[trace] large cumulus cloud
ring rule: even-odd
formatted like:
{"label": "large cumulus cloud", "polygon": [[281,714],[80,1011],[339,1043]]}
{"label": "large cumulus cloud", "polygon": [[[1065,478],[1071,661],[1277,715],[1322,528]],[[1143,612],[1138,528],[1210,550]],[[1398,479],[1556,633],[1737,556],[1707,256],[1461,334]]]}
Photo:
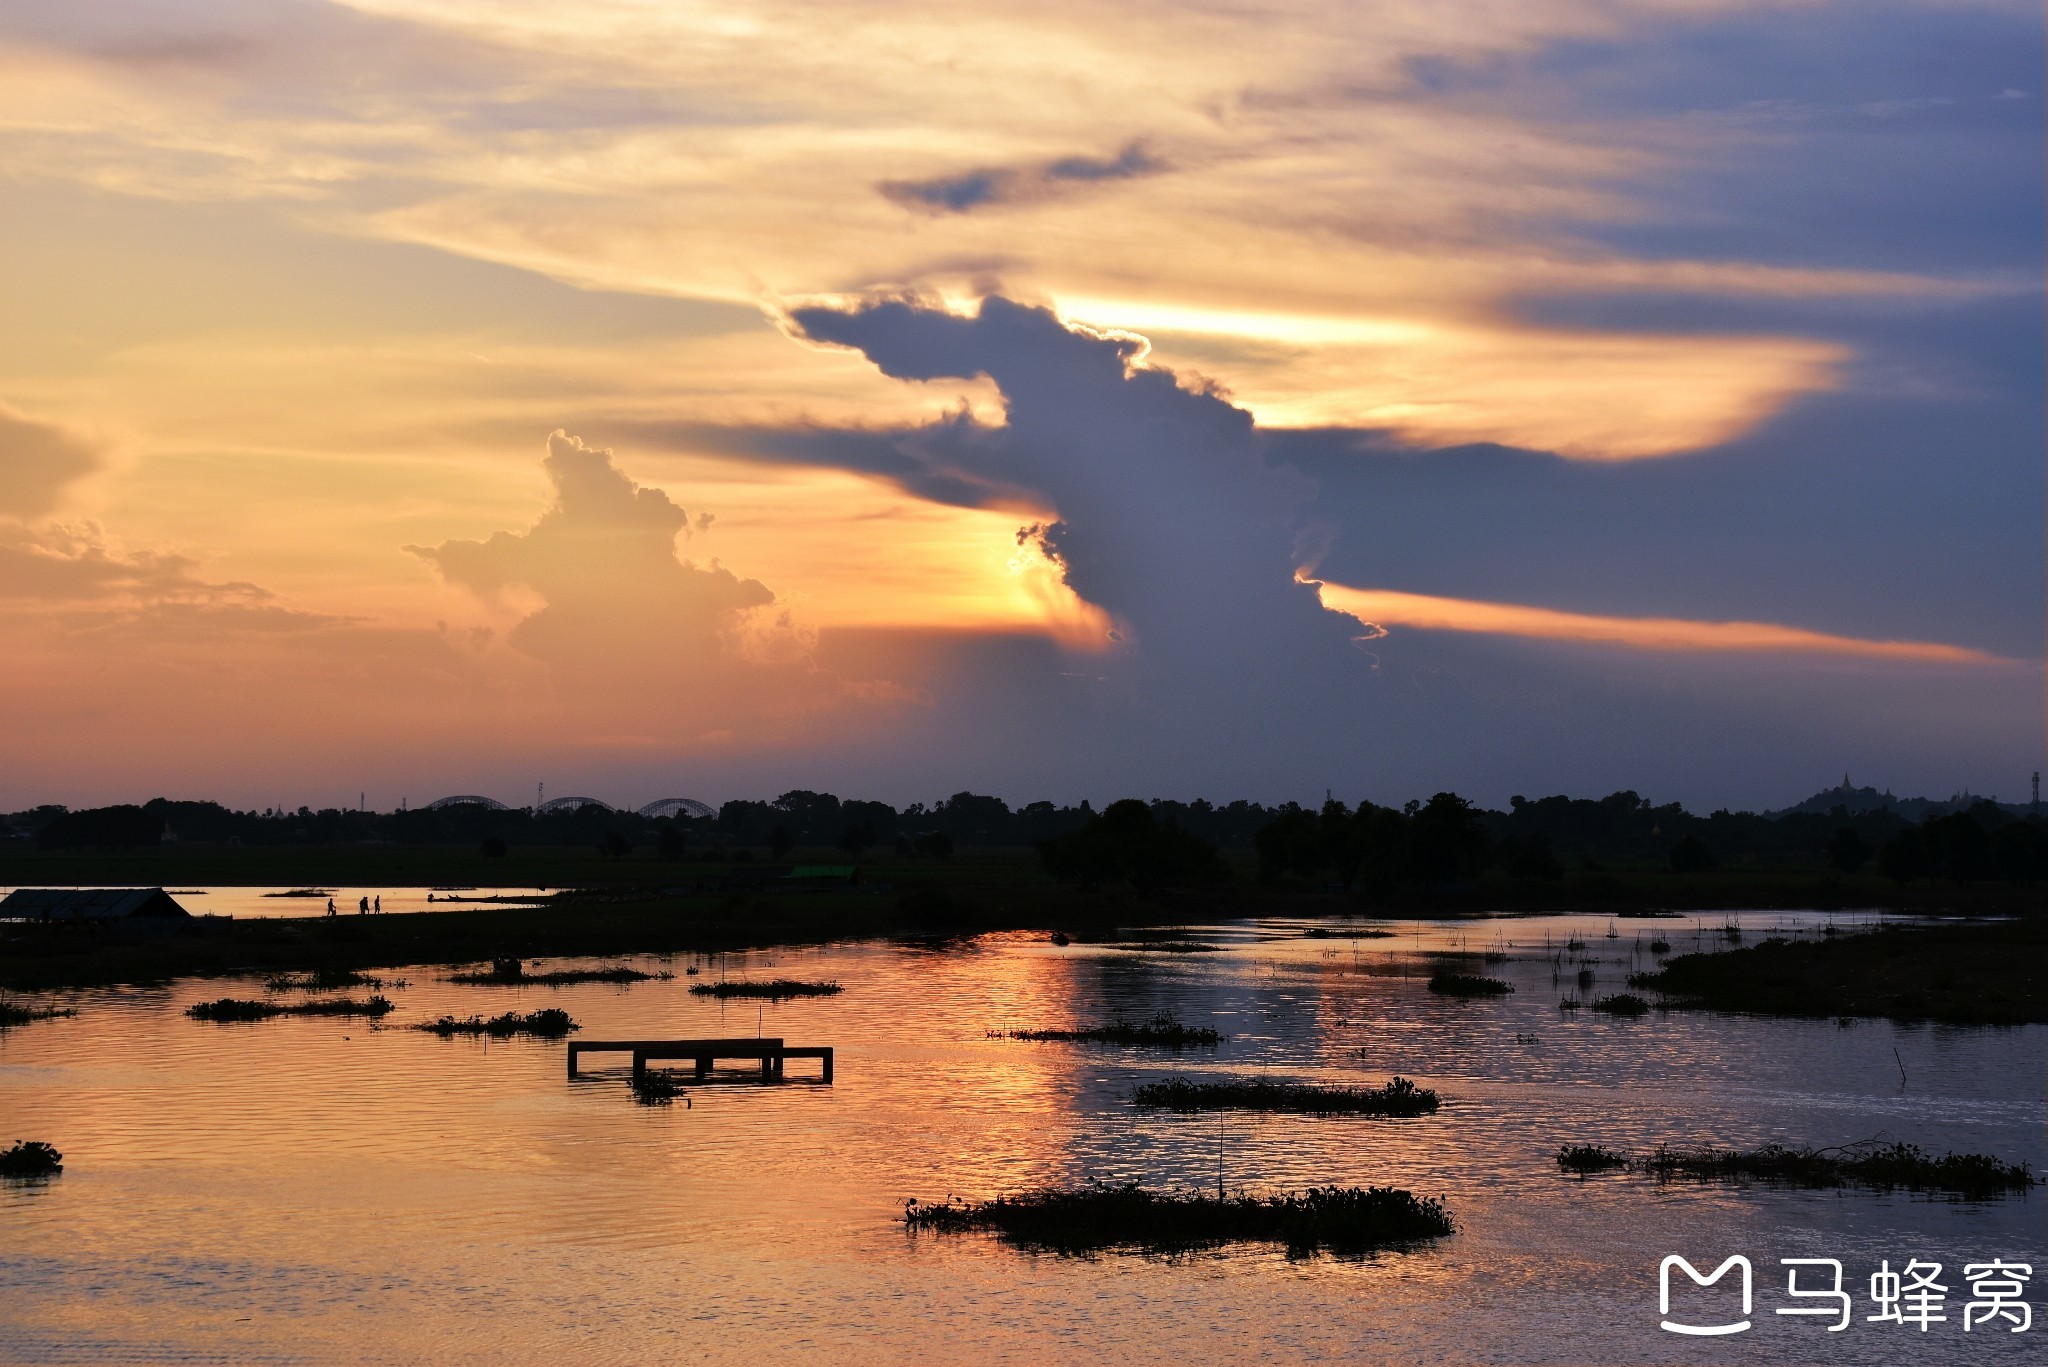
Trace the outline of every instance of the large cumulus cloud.
{"label": "large cumulus cloud", "polygon": [[1115,619],[1129,665],[1156,704],[1265,692],[1272,678],[1293,671],[1328,688],[1365,673],[1369,661],[1349,646],[1356,624],[1321,607],[1312,588],[1295,582],[1297,511],[1313,486],[1261,460],[1251,416],[1211,389],[1141,363],[1145,344],[1133,336],[1066,327],[1050,311],[991,296],[971,318],[900,300],[876,301],[850,309],[802,308],[791,313],[792,324],[812,341],[858,348],[889,376],[914,380],[990,378],[1003,395],[1008,421],[971,442],[945,433],[967,481],[997,481],[1035,494],[1056,516],[1019,530],[1062,564],[1067,585]]}

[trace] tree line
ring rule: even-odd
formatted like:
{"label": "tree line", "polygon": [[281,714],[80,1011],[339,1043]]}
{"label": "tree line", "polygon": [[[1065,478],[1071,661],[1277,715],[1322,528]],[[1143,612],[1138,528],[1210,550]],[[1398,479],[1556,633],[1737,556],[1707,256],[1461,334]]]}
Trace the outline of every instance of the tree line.
{"label": "tree line", "polygon": [[1685,874],[1726,863],[1822,862],[1848,876],[1871,868],[1895,880],[2032,881],[2048,878],[2048,823],[1984,801],[1914,823],[1889,810],[1764,815],[1718,810],[1704,817],[1624,791],[1598,799],[1513,797],[1506,811],[1484,809],[1449,791],[1397,807],[1327,800],[1321,805],[1123,799],[1104,808],[1037,802],[1014,808],[1000,798],[966,792],[907,807],[792,789],[772,800],[729,800],[712,817],[649,818],[594,806],[546,813],[471,805],[383,813],[352,809],[237,811],[214,802],[163,800],[74,811],[47,805],[7,816],[0,830],[46,849],[120,849],[176,842],[281,846],[376,842],[479,847],[496,854],[517,846],[593,846],[619,858],[648,847],[663,858],[725,860],[826,851],[856,859],[873,850],[942,858],[963,847],[1032,847],[1061,880],[1157,886],[1223,876],[1225,851],[1250,852],[1262,880],[1308,880],[1374,896],[1463,882],[1491,870],[1512,879],[1557,880],[1569,871],[1664,865]]}

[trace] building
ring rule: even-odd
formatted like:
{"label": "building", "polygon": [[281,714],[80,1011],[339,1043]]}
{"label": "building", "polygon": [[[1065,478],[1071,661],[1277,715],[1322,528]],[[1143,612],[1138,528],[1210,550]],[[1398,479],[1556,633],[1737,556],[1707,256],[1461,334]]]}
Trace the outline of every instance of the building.
{"label": "building", "polygon": [[191,926],[195,918],[160,887],[152,888],[20,888],[0,901],[0,921],[74,926],[91,930],[120,930],[141,933],[164,933]]}

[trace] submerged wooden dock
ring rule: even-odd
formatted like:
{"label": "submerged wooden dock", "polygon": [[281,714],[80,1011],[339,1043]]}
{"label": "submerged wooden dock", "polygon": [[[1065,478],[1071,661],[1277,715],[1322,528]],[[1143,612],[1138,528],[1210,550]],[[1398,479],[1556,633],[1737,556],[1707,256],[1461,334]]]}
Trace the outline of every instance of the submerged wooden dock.
{"label": "submerged wooden dock", "polygon": [[834,1049],[829,1046],[789,1046],[780,1038],[749,1037],[745,1038],[613,1041],[573,1040],[567,1043],[567,1076],[572,1080],[579,1077],[579,1058],[586,1053],[629,1053],[634,1081],[642,1079],[651,1060],[693,1060],[696,1079],[703,1080],[718,1061],[759,1061],[761,1081],[783,1081],[785,1062],[791,1058],[814,1058],[822,1061],[819,1082],[828,1084],[834,1081]]}

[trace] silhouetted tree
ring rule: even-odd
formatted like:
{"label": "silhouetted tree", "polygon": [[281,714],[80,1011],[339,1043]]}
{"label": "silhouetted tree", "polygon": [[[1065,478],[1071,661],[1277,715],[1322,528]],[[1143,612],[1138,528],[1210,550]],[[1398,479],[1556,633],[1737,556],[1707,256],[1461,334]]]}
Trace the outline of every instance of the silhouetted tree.
{"label": "silhouetted tree", "polygon": [[786,825],[778,824],[770,831],[769,840],[772,859],[777,862],[783,861],[793,847],[793,837]]}
{"label": "silhouetted tree", "polygon": [[1837,832],[1829,844],[1828,857],[1831,865],[1845,875],[1856,875],[1869,861],[1872,854],[1871,848],[1854,829],[1844,827]]}
{"label": "silhouetted tree", "polygon": [[1511,878],[1555,881],[1564,878],[1565,869],[1552,850],[1548,839],[1539,833],[1525,837],[1509,836],[1500,841],[1497,852],[1505,871]]}
{"label": "silhouetted tree", "polygon": [[38,836],[38,845],[44,849],[89,847],[111,849],[157,844],[162,840],[165,830],[164,818],[139,806],[129,804],[64,813],[45,825]]}
{"label": "silhouetted tree", "polygon": [[954,838],[947,831],[930,831],[919,837],[914,844],[917,853],[943,859],[950,858],[955,848]]}
{"label": "silhouetted tree", "polygon": [[1408,876],[1425,888],[1475,875],[1485,864],[1491,843],[1471,803],[1451,792],[1440,792],[1408,814]]}
{"label": "silhouetted tree", "polygon": [[1876,861],[1880,872],[1902,884],[1915,881],[1927,872],[1926,852],[1921,831],[1913,827],[1905,827],[1896,832],[1879,847]]}
{"label": "silhouetted tree", "polygon": [[657,839],[657,854],[664,860],[681,860],[687,855],[688,841],[686,833],[672,821],[662,821]]}
{"label": "silhouetted tree", "polygon": [[607,831],[597,845],[598,851],[607,857],[615,859],[623,859],[631,853],[633,845],[620,831],[614,829]]}
{"label": "silhouetted tree", "polygon": [[865,823],[847,826],[838,840],[838,847],[850,855],[857,856],[876,843],[873,829]]}
{"label": "silhouetted tree", "polygon": [[507,852],[507,844],[503,837],[494,834],[484,838],[479,847],[481,853],[485,858],[494,859],[503,858]]}
{"label": "silhouetted tree", "polygon": [[1671,849],[1668,857],[1670,866],[1675,873],[1686,875],[1704,871],[1715,867],[1718,861],[1712,850],[1696,836],[1689,834],[1679,840]]}
{"label": "silhouetted tree", "polygon": [[1129,799],[1113,803],[1076,830],[1038,840],[1035,845],[1048,872],[1055,878],[1088,886],[1108,882],[1126,882],[1141,893],[1223,876],[1225,867],[1212,843],[1183,830],[1174,822],[1158,820],[1145,802]]}
{"label": "silhouetted tree", "polygon": [[2034,821],[2014,821],[2000,828],[1992,836],[1991,862],[1997,876],[2008,881],[2033,882],[2048,877],[2048,831]]}

